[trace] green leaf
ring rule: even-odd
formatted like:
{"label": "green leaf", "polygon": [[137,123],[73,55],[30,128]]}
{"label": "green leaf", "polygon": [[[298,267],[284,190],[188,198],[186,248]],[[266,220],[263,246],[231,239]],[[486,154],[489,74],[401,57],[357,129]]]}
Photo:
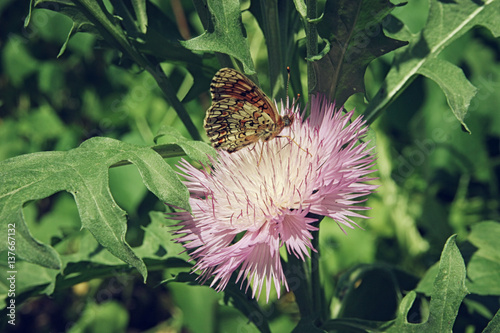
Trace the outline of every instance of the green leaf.
{"label": "green leaf", "polygon": [[455,116],[467,131],[467,127],[464,121],[470,101],[477,91],[467,80],[460,69],[451,64],[444,65],[444,60],[435,59],[443,49],[476,25],[481,25],[491,30],[495,37],[500,36],[500,24],[497,18],[500,7],[500,0],[490,0],[481,2],[469,0],[443,1],[432,0],[426,27],[419,33],[411,36],[408,47],[397,52],[396,56],[381,88],[370,102],[365,112],[365,116],[368,122],[372,122],[385,107],[393,101],[410,82],[414,79],[417,74],[422,74],[436,81],[444,91]]}
{"label": "green leaf", "polygon": [[[15,284],[16,302],[21,302],[28,297],[21,294],[28,291],[36,291],[36,295],[45,294],[49,295],[53,293],[55,286],[55,280],[60,271],[56,270],[50,269],[23,261],[18,261],[16,264]],[[8,272],[12,270],[2,263],[0,271],[0,298],[4,301],[7,297],[8,291],[10,287],[10,281],[8,279],[12,273]],[[0,306],[0,308],[4,308],[4,306]]]}
{"label": "green leaf", "polygon": [[171,144],[174,144],[180,147],[191,159],[195,161],[199,161],[203,164],[206,165],[210,163],[209,156],[215,158],[217,154],[216,150],[209,145],[203,142],[189,140],[182,136],[180,132],[176,129],[172,127],[168,126],[162,126],[158,132],[155,138],[155,142],[161,145],[166,145],[164,146],[158,146],[154,148],[160,153],[164,147],[170,147]]}
{"label": "green leaf", "polygon": [[166,218],[164,213],[154,211],[149,213],[151,222],[148,226],[144,228],[144,239],[142,245],[139,247],[133,249],[141,258],[149,258],[161,260],[178,259],[188,261],[190,258],[185,249],[181,244],[174,241],[171,227],[166,225],[165,222]]}
{"label": "green leaf", "polygon": [[469,82],[460,68],[444,60],[435,58],[425,62],[419,72],[423,75],[434,81],[438,84],[445,94],[449,105],[457,118],[464,125],[468,132],[470,132],[463,121],[464,120],[471,101],[477,92],[477,88],[475,87]]}
{"label": "green leaf", "polygon": [[[498,246],[498,239],[500,239],[500,223],[494,222],[482,222],[472,226],[468,239],[472,244],[478,248],[473,254],[467,266],[467,276],[466,285],[469,292],[473,294],[486,295],[500,295],[500,250]],[[435,278],[438,271],[437,263],[430,268],[420,282],[416,290],[430,296],[432,282]]]}
{"label": "green leaf", "polygon": [[295,7],[298,13],[299,13],[303,20],[307,19],[307,7],[304,1],[305,0],[294,0]]}
{"label": "green leaf", "polygon": [[186,47],[194,51],[215,52],[223,53],[231,56],[237,59],[243,64],[244,72],[249,75],[254,74],[255,72],[248,44],[247,39],[243,34],[243,27],[241,23],[240,1],[236,0],[224,1],[208,0],[207,3],[209,9],[213,16],[214,28],[213,32],[207,31],[199,36],[181,43]]}
{"label": "green leaf", "polygon": [[2,66],[7,76],[12,82],[14,86],[19,86],[25,81],[28,76],[37,71],[40,65],[37,59],[34,58],[28,51],[21,38],[14,35],[5,42],[2,54]]}
{"label": "green leaf", "polygon": [[313,92],[324,94],[330,99],[341,105],[353,94],[365,91],[364,77],[368,64],[378,57],[406,44],[407,43],[386,37],[383,32],[382,20],[387,16],[394,7],[389,1],[358,0],[354,1],[350,0],[335,1],[331,0],[326,2],[324,17],[318,25],[318,31],[321,37],[331,43],[330,50],[322,59],[312,62],[317,80],[317,86],[313,88]]}
{"label": "green leaf", "polygon": [[427,271],[422,279],[420,280],[418,285],[415,291],[425,294],[426,296],[430,296],[432,293],[434,282],[437,276],[439,269],[439,262],[431,266]]}
{"label": "green leaf", "polygon": [[407,322],[407,317],[410,310],[416,297],[416,291],[410,292],[401,302],[398,316],[394,324],[387,332],[451,332],[461,303],[468,292],[465,286],[466,271],[464,262],[459,250],[455,243],[456,235],[452,235],[447,241],[441,255],[438,274],[434,282],[434,286],[430,302],[429,317],[427,322],[419,324],[411,324]]}
{"label": "green leaf", "polygon": [[[62,46],[58,55],[59,58],[64,52],[70,39],[78,32],[86,32],[94,34],[97,36],[102,38],[94,22],[90,21],[84,14],[75,2],[68,0],[32,0],[31,3],[32,8],[54,8],[59,12],[69,17],[73,20],[73,25],[67,36],[66,40]],[[29,25],[31,15],[28,15],[25,22],[25,26]],[[97,1],[93,4],[99,6],[100,4],[103,7],[102,1]]]}
{"label": "green leaf", "polygon": [[[63,253],[61,257],[63,268],[62,274],[58,271],[22,261],[16,263],[17,276],[16,281],[16,301],[22,302],[28,298],[42,294],[50,295],[56,290],[64,289],[81,282],[97,278],[103,278],[120,275],[120,280],[134,279],[129,267],[120,260],[103,249],[89,231],[83,231],[69,235],[54,246],[59,253]],[[189,270],[193,265],[188,262],[189,256],[184,250],[181,244],[174,242],[170,226],[166,225],[164,212],[150,212],[151,222],[144,229],[144,238],[141,246],[132,248],[135,254],[146,262],[149,271],[163,270],[167,268]],[[5,264],[0,271],[0,300],[7,300],[9,269]]]}
{"label": "green leaf", "polygon": [[499,309],[493,318],[489,323],[485,329],[484,328],[483,333],[492,333],[499,332],[500,330],[500,311]]}
{"label": "green leaf", "polygon": [[[27,202],[44,198],[60,191],[66,191],[72,194],[75,199],[82,222],[82,227],[88,229],[100,244],[115,256],[138,269],[145,279],[147,275],[146,268],[142,260],[137,257],[125,241],[126,225],[126,213],[118,207],[110,192],[108,182],[108,167],[121,161],[129,161],[136,165],[147,188],[155,194],[161,201],[189,210],[189,193],[175,173],[161,157],[150,148],[128,144],[111,139],[95,137],[85,142],[78,148],[65,152],[45,152],[19,156],[0,163],[0,221],[0,231],[6,235],[12,224],[15,224],[16,254],[27,261],[51,268],[59,269],[62,265],[59,256],[52,247],[38,242],[31,235],[22,216],[22,207]],[[0,251],[8,249],[7,243],[2,241]]]}
{"label": "green leaf", "polygon": [[100,304],[92,303],[87,304],[81,315],[77,321],[73,323],[67,333],[88,332],[105,332],[114,333],[123,332],[127,330],[129,319],[129,315],[127,311],[121,303],[114,301],[108,301]]}
{"label": "green leaf", "polygon": [[468,267],[468,276],[467,287],[471,293],[482,295],[500,295],[500,250],[498,243],[500,236],[500,223],[494,222],[485,222],[473,225],[468,240],[479,249],[472,255]]}

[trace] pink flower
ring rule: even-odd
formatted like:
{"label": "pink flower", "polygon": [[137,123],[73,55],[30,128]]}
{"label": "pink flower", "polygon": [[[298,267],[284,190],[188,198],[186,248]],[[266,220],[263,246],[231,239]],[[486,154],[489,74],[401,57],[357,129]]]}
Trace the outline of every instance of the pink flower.
{"label": "pink flower", "polygon": [[311,224],[318,219],[308,217],[308,213],[331,217],[340,226],[352,228],[357,225],[350,217],[366,217],[355,212],[370,208],[356,205],[366,200],[361,198],[372,192],[377,186],[364,183],[375,178],[365,177],[370,174],[374,159],[372,149],[358,140],[368,131],[360,117],[350,122],[353,112],[344,114],[325,99],[313,97],[311,103],[311,115],[305,122],[294,107],[292,111],[296,118],[292,126],[283,130],[279,137],[267,142],[261,142],[230,154],[222,151],[212,167],[200,170],[182,160],[180,169],[185,173],[186,184],[191,194],[190,204],[193,212],[176,212],[174,218],[180,220],[177,241],[182,242],[196,263],[194,269],[200,270],[203,283],[213,275],[212,285],[219,291],[225,288],[233,272],[239,270],[236,282],[248,280],[246,286],[253,285],[252,297],[259,296],[265,282],[268,301],[272,282],[279,297],[281,284],[288,288],[280,259],[280,247],[285,245],[289,254],[303,260],[313,248],[311,231],[318,230]]}

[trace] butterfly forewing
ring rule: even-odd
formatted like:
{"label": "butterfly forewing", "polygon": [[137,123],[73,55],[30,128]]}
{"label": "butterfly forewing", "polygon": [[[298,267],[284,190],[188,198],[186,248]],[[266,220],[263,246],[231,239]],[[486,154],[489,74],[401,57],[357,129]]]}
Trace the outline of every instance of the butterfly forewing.
{"label": "butterfly forewing", "polygon": [[277,136],[285,126],[290,126],[294,117],[287,117],[285,123],[270,100],[256,85],[242,74],[233,69],[223,68],[216,73],[211,83],[212,105],[207,112],[204,126],[208,136],[215,148],[234,152],[260,139],[267,141]]}

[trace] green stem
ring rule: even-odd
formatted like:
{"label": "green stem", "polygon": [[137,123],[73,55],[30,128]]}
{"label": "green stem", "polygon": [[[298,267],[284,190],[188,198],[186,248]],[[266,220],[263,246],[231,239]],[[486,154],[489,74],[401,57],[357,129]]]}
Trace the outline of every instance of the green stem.
{"label": "green stem", "polygon": [[119,25],[114,24],[115,20],[107,10],[103,7],[99,1],[80,0],[74,0],[75,4],[84,15],[94,24],[101,34],[103,38],[138,64],[141,68],[145,68],[156,80],[167,100],[174,109],[186,127],[191,136],[195,140],[201,140],[201,136],[192,121],[183,105],[178,99],[166,75],[161,67],[152,63],[143,56],[129,41]]}
{"label": "green stem", "polygon": [[372,124],[393,101],[415,80],[417,76],[415,75],[408,79],[403,88],[399,90],[396,94],[389,96],[386,93],[384,89],[382,92],[382,89],[372,98],[369,104],[363,113],[363,117],[367,124]]}
{"label": "green stem", "polygon": [[[326,301],[324,295],[324,291],[321,285],[320,276],[320,261],[319,234],[319,230],[311,233],[313,237],[311,241],[313,247],[318,252],[311,251],[311,280],[312,300],[312,304],[314,313],[318,314],[320,322],[324,322],[328,317],[328,313],[326,307]],[[319,223],[318,221],[312,225],[319,227]],[[310,213],[309,212],[308,217],[312,217]],[[319,216],[312,214],[316,218]],[[319,221],[324,217],[319,217]]]}
{"label": "green stem", "polygon": [[[317,18],[317,0],[307,0],[307,9],[306,32],[306,36],[307,58],[310,59],[314,56],[318,54],[318,35],[316,26],[316,22],[311,22]],[[317,82],[313,67],[312,62],[308,61],[307,63],[308,85],[308,91],[309,95],[311,95],[315,88]]]}
{"label": "green stem", "polygon": [[270,84],[272,97],[284,98],[284,88],[285,68],[283,64],[281,41],[279,25],[280,19],[278,13],[278,4],[277,0],[261,0],[260,4],[263,20],[263,29],[266,42],[268,57],[268,67]]}
{"label": "green stem", "polygon": [[294,293],[299,310],[302,318],[311,318],[314,314],[314,310],[311,304],[312,304],[310,286],[308,279],[308,275],[305,268],[306,263],[292,254],[289,254],[287,264],[282,259],[282,265],[287,268],[285,270],[285,275],[292,292]]}
{"label": "green stem", "polygon": [[201,141],[202,140],[197,128],[192,121],[184,106],[177,97],[176,93],[175,93],[170,81],[158,62],[156,66],[148,61],[143,67],[153,76],[164,95],[168,103],[172,106],[183,123],[190,134],[193,140]]}

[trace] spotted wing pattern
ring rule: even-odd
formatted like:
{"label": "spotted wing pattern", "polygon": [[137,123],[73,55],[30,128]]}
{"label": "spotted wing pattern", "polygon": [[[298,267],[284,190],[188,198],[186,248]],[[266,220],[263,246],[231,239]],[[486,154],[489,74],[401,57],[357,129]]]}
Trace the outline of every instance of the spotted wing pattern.
{"label": "spotted wing pattern", "polygon": [[255,84],[242,74],[233,69],[223,68],[216,73],[211,84],[212,105],[207,112],[204,125],[207,135],[215,148],[234,152],[259,140],[267,141],[279,135],[283,128],[292,124],[293,116],[286,115],[282,117],[277,111],[275,106],[265,94]]}

